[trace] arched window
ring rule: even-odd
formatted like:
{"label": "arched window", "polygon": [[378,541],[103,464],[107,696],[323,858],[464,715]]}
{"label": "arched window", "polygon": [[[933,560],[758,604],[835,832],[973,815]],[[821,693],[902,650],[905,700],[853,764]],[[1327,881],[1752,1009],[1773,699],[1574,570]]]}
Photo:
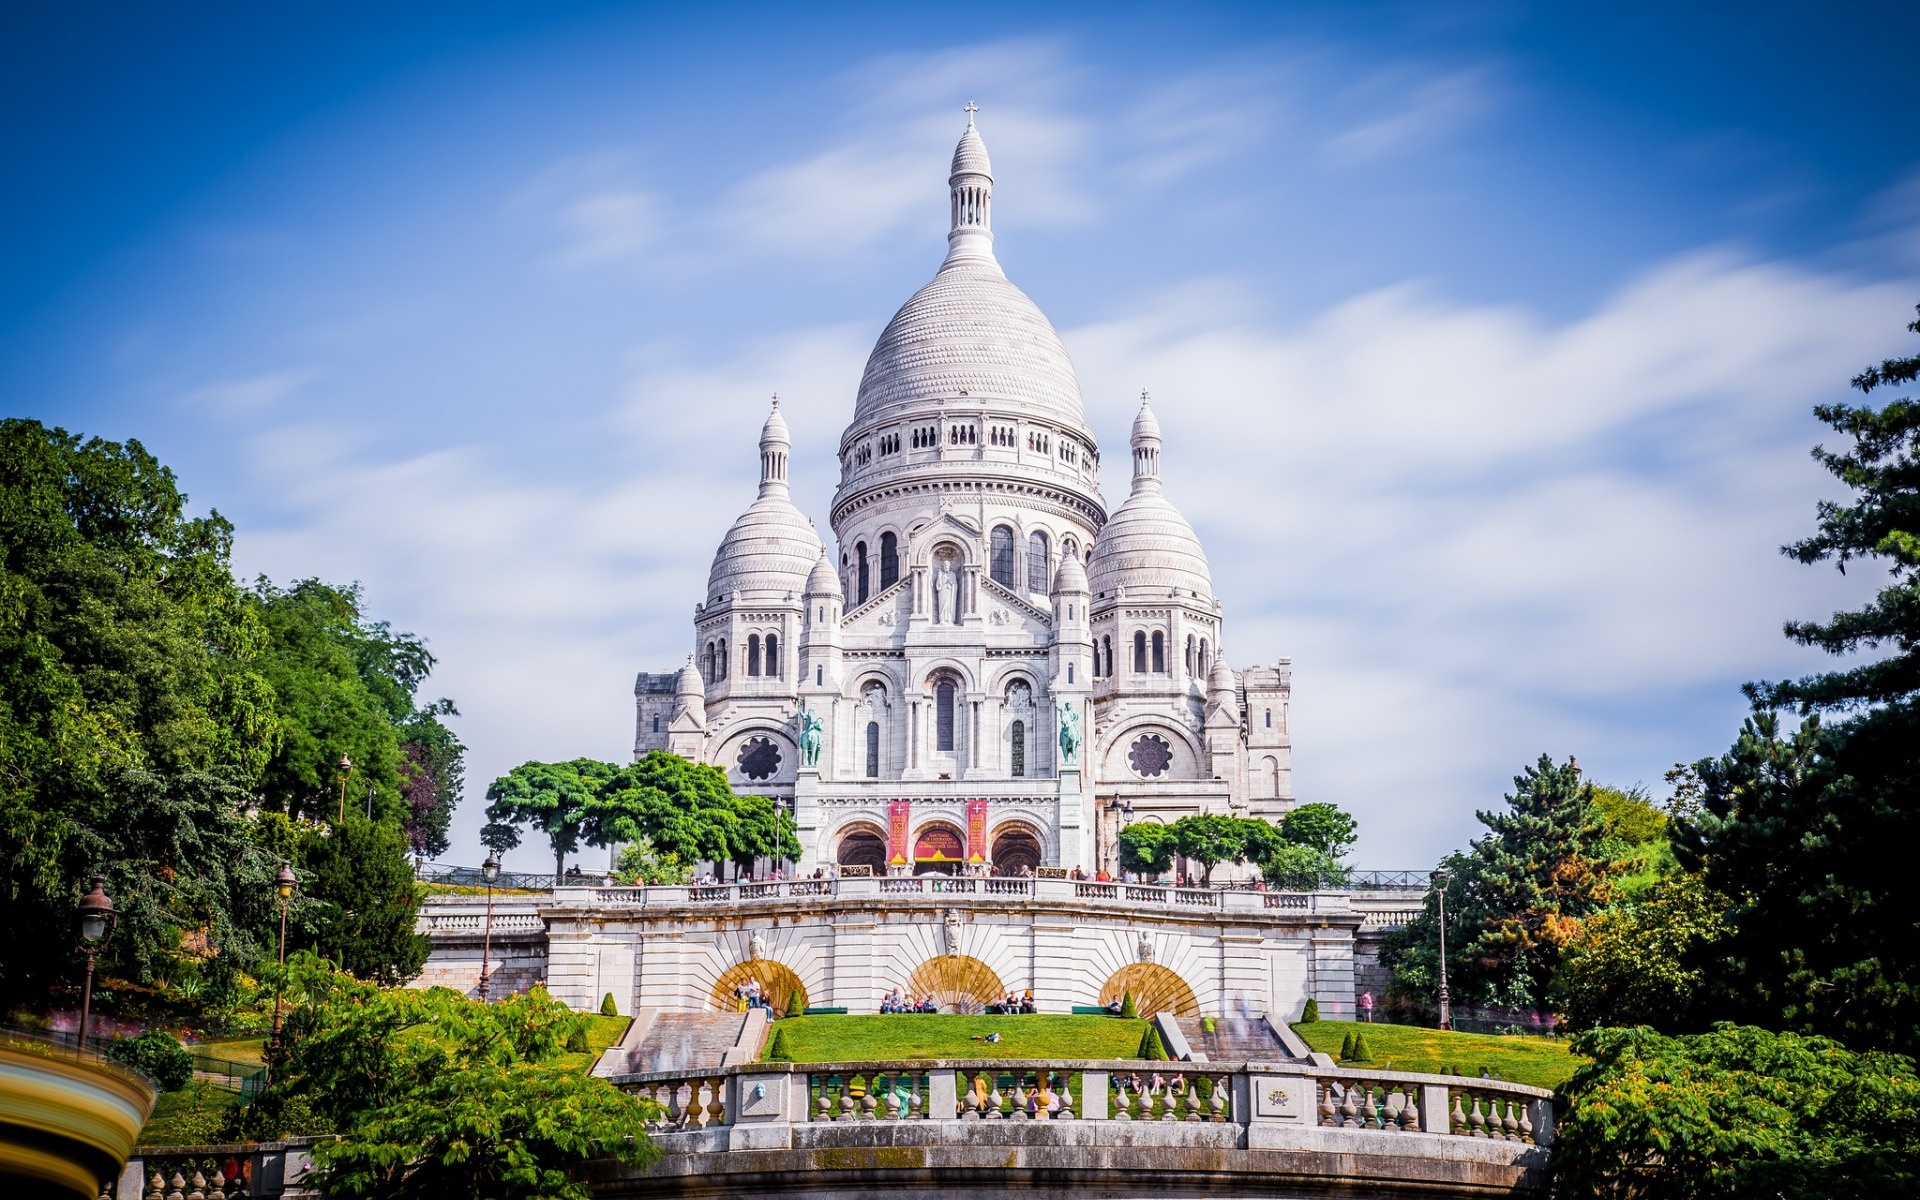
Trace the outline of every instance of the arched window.
{"label": "arched window", "polygon": [[864,603],[868,600],[870,592],[870,567],[867,544],[863,541],[856,544],[855,553],[857,564],[857,589],[858,603]]}
{"label": "arched window", "polygon": [[1161,674],[1166,673],[1166,666],[1164,636],[1161,631],[1155,630],[1152,635],[1152,673]]}
{"label": "arched window", "polygon": [[1102,674],[1107,677],[1111,677],[1114,673],[1113,652],[1111,636],[1103,635],[1101,642],[1101,647],[1104,658],[1104,670]]}
{"label": "arched window", "polygon": [[1035,532],[1030,535],[1028,551],[1028,572],[1027,587],[1030,592],[1045,593],[1050,592],[1050,561],[1049,540],[1045,532]]}
{"label": "arched window", "polygon": [[951,681],[942,679],[936,686],[936,751],[952,752],[955,748],[955,725],[956,687]]}
{"label": "arched window", "polygon": [[896,535],[890,531],[882,534],[880,541],[880,587],[884,589],[890,587],[899,580],[899,568]]}
{"label": "arched window", "polygon": [[658,714],[652,716],[652,732],[656,734],[660,732],[660,718]]}
{"label": "arched window", "polygon": [[783,678],[783,668],[779,655],[779,644],[776,636],[771,634],[766,637],[765,648],[765,674],[771,677]]}
{"label": "arched window", "polygon": [[866,727],[865,734],[866,749],[865,772],[867,778],[878,779],[880,772],[879,762],[880,746],[880,727],[877,721],[869,721]]}
{"label": "arched window", "polygon": [[747,645],[746,674],[750,677],[758,677],[761,673],[761,644],[759,635],[755,634],[749,636]]}
{"label": "arched window", "polygon": [[1010,772],[1013,777],[1024,777],[1026,773],[1026,726],[1024,721],[1016,720],[1011,724],[1010,735],[1011,744],[1010,763]]}
{"label": "arched window", "polygon": [[1146,635],[1144,631],[1136,631],[1134,636],[1133,657],[1133,673],[1138,674],[1146,674],[1147,667]]}
{"label": "arched window", "polygon": [[720,679],[725,680],[728,676],[730,664],[727,642],[724,638],[719,640],[717,649],[716,662]]}
{"label": "arched window", "polygon": [[1264,723],[1266,728],[1272,728],[1272,710],[1269,708],[1265,710],[1265,716]]}
{"label": "arched window", "polygon": [[705,679],[710,682],[717,679],[715,667],[715,643],[709,640],[705,649],[703,662]]}
{"label": "arched window", "polygon": [[1210,663],[1208,639],[1202,638],[1199,645],[1199,662],[1200,672],[1203,676],[1209,671]]}
{"label": "arched window", "polygon": [[1191,634],[1186,638],[1185,655],[1185,668],[1188,675],[1195,675],[1197,663],[1196,654],[1196,638]]}
{"label": "arched window", "polygon": [[990,574],[994,582],[1010,588],[1014,585],[1014,571],[1013,532],[1010,527],[1002,525],[993,528],[990,537]]}

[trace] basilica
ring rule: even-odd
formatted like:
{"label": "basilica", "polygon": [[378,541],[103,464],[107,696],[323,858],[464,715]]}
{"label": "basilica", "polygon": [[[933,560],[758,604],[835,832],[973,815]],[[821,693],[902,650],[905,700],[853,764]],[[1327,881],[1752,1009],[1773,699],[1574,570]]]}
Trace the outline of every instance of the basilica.
{"label": "basilica", "polygon": [[1204,812],[1276,819],[1291,808],[1290,660],[1233,670],[1223,651],[1223,612],[1199,538],[1161,488],[1162,428],[1144,393],[1130,434],[1130,492],[1111,509],[1098,484],[1102,453],[1086,420],[1075,371],[1059,336],[1034,302],[1008,279],[994,253],[991,162],[971,118],[951,160],[949,249],[937,272],[890,320],[870,354],[840,446],[830,546],[790,499],[790,432],[776,400],[761,432],[759,493],[722,538],[693,621],[693,651],[679,671],[639,675],[635,755],[659,748],[724,769],[736,791],[766,794],[789,807],[803,851],[798,870],[870,868],[874,874],[1045,874],[1047,868],[1115,871],[1119,828]]}

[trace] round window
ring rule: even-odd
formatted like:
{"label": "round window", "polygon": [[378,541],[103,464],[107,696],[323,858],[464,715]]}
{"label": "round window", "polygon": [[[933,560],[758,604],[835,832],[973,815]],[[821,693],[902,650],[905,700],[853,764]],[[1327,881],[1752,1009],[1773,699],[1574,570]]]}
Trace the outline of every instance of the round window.
{"label": "round window", "polygon": [[770,739],[756,736],[743,743],[737,761],[737,768],[741,776],[752,781],[762,781],[772,777],[779,769],[781,758],[779,747]]}
{"label": "round window", "polygon": [[1128,758],[1133,770],[1142,777],[1156,777],[1162,775],[1170,766],[1172,755],[1169,743],[1159,735],[1148,734],[1137,738],[1131,745]]}

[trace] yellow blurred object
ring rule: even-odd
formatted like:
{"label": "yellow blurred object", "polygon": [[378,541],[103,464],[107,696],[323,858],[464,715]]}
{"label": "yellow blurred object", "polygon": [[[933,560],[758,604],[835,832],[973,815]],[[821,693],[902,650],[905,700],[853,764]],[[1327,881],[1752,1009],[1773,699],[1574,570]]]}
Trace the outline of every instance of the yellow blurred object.
{"label": "yellow blurred object", "polygon": [[0,1034],[0,1191],[8,1180],[52,1187],[92,1200],[99,1196],[103,1184],[119,1176],[158,1097],[147,1079],[97,1055],[17,1034]]}

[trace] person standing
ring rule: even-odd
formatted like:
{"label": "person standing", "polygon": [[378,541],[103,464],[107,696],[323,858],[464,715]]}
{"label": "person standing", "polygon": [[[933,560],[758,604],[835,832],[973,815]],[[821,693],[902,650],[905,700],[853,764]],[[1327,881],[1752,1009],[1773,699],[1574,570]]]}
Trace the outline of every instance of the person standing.
{"label": "person standing", "polygon": [[1374,1000],[1369,991],[1363,991],[1359,998],[1359,1004],[1364,1022],[1371,1023],[1374,1006]]}

